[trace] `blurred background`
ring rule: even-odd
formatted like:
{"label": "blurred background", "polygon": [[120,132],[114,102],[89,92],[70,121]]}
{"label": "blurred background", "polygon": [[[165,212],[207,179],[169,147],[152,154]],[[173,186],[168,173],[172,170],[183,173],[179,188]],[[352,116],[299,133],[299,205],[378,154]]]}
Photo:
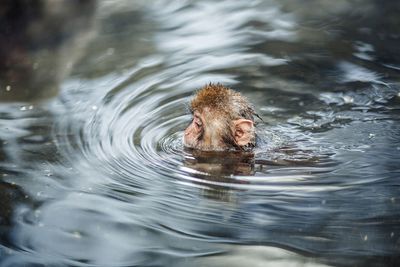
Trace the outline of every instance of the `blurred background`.
{"label": "blurred background", "polygon": [[[5,0],[0,3],[0,266],[399,266],[400,262],[400,54],[400,5],[398,1],[354,0],[323,1],[249,0],[228,1],[188,0],[161,1],[99,0]],[[182,145],[182,131],[190,121],[187,106],[191,95],[208,82],[219,82],[239,91],[253,103],[262,119],[257,125],[260,142],[252,155],[200,153],[185,150]]]}

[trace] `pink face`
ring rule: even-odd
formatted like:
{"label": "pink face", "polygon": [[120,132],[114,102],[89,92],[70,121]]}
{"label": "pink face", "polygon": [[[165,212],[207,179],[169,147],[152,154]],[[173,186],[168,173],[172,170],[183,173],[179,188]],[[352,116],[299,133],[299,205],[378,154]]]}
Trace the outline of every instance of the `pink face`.
{"label": "pink face", "polygon": [[199,111],[194,111],[192,121],[189,126],[185,129],[184,136],[184,144],[186,147],[193,148],[201,150],[221,150],[226,148],[226,145],[222,141],[220,125],[217,118],[206,108],[201,114]]}
{"label": "pink face", "polygon": [[204,127],[203,122],[200,117],[200,114],[196,111],[193,116],[192,122],[190,124],[185,130],[184,135],[184,145],[188,147],[194,148],[197,147],[201,136],[204,131]]}
{"label": "pink face", "polygon": [[189,126],[185,129],[183,141],[184,146],[201,150],[210,151],[218,151],[241,147],[248,145],[250,143],[254,142],[254,123],[253,121],[241,118],[235,120],[231,120],[228,125],[226,121],[228,116],[225,113],[217,112],[205,106],[200,113],[197,109],[193,113],[193,119]]}

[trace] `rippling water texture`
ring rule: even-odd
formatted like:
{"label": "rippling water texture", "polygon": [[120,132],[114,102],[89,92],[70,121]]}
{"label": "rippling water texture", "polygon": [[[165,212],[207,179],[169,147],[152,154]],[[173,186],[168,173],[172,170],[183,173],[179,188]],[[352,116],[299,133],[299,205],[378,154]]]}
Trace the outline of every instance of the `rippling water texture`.
{"label": "rippling water texture", "polygon": [[[0,266],[400,266],[400,63],[399,4],[395,1],[264,1],[101,1],[97,19],[98,33],[69,77],[61,83],[61,95],[46,104],[9,103],[0,105],[0,200]],[[264,122],[258,121],[258,134],[261,141],[253,155],[199,153],[183,150],[182,131],[190,120],[187,107],[192,92],[209,82],[220,82],[241,92],[253,103]]]}

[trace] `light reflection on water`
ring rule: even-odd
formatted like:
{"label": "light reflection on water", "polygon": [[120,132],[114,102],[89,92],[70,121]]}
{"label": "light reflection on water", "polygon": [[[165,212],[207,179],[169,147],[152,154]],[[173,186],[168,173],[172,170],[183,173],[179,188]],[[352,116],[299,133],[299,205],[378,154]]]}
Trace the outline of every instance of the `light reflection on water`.
{"label": "light reflection on water", "polygon": [[[60,97],[46,105],[5,104],[1,106],[1,153],[2,191],[0,262],[2,266],[44,265],[99,266],[233,266],[286,266],[292,264],[311,266],[396,266],[399,262],[400,239],[398,166],[400,149],[398,52],[389,59],[381,49],[392,51],[399,38],[390,31],[399,23],[387,21],[387,29],[377,29],[369,23],[378,17],[382,7],[371,8],[373,1],[357,9],[355,23],[348,12],[354,8],[348,0],[336,5],[331,14],[310,15],[307,9],[331,8],[332,4],[315,2],[312,7],[273,1],[183,1],[143,3],[129,9],[131,2],[111,1],[122,5],[123,9],[101,10],[99,33],[72,76],[63,82]],[[258,124],[259,146],[253,155],[211,154],[204,155],[182,148],[182,131],[189,121],[187,104],[191,94],[207,82],[221,82],[239,90],[253,102],[264,121]],[[373,37],[378,30],[382,40]],[[389,19],[394,11],[387,9]]]}

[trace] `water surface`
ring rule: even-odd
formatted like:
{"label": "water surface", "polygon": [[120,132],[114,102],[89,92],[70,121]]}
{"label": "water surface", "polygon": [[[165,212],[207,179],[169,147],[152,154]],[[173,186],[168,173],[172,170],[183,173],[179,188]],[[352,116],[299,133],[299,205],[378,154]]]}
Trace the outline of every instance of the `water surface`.
{"label": "water surface", "polygon": [[[12,103],[0,104],[0,266],[291,266],[398,266],[400,262],[400,63],[399,4],[394,1],[311,1],[299,3],[272,1],[159,1],[153,2],[101,1],[97,17],[97,33],[70,76],[62,82],[59,97],[42,104]],[[187,107],[191,95],[207,82],[220,82],[241,92],[254,104],[263,121],[258,121],[258,131],[261,141],[252,155],[226,155],[202,154],[182,148],[182,132],[190,120]]]}

